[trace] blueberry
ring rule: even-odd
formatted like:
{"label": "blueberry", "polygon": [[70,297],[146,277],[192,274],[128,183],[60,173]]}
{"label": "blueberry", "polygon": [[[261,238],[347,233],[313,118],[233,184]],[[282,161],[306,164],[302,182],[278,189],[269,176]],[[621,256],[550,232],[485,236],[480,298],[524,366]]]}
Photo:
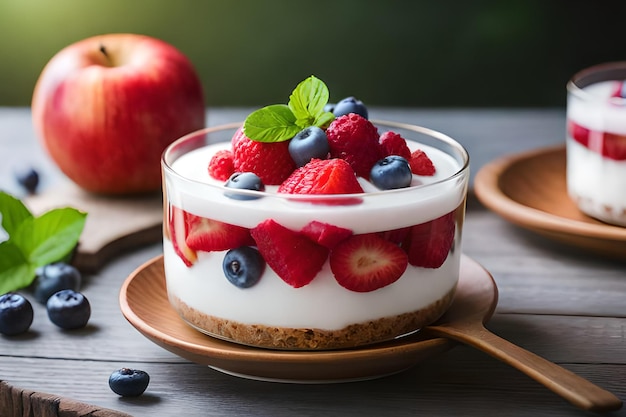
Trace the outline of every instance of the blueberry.
{"label": "blueberry", "polygon": [[64,329],[76,329],[85,327],[91,315],[91,310],[89,302],[83,294],[70,289],[66,289],[57,292],[50,297],[47,301],[46,306],[49,319],[56,325]]}
{"label": "blueberry", "polygon": [[260,279],[263,273],[265,266],[265,262],[257,249],[249,246],[243,246],[238,248],[229,250],[226,254],[223,260],[223,270],[226,277],[232,284],[240,288],[248,288],[256,284]]}
{"label": "blueberry", "polygon": [[370,181],[378,188],[384,190],[403,188],[410,186],[412,179],[412,172],[408,161],[403,157],[395,155],[391,155],[380,160],[372,167],[370,174]]}
{"label": "blueberry", "polygon": [[327,103],[324,107],[324,112],[333,112],[336,105],[335,103]]}
{"label": "blueberry", "polygon": [[22,171],[18,171],[15,173],[15,177],[18,183],[27,191],[31,194],[35,192],[39,184],[39,175],[37,171],[31,167],[27,169]]}
{"label": "blueberry", "polygon": [[347,97],[340,101],[335,105],[333,110],[333,114],[337,117],[351,113],[355,113],[361,115],[363,118],[368,119],[368,111],[366,107],[363,102],[353,97]]}
{"label": "blueberry", "polygon": [[16,293],[10,292],[0,296],[0,333],[9,336],[17,335],[25,332],[29,329],[33,321],[34,313],[31,303],[24,297]]}
{"label": "blueberry", "polygon": [[[251,172],[244,172],[240,173],[233,173],[223,186],[229,188],[246,190],[263,191],[265,190],[265,186],[260,178],[255,174]],[[248,195],[231,193],[224,193],[227,197],[239,200],[253,200],[261,197]]]}
{"label": "blueberry", "polygon": [[50,296],[59,291],[65,289],[71,289],[77,292],[80,288],[82,278],[81,273],[73,266],[63,262],[58,262],[46,265],[38,269],[36,273],[36,278],[33,284],[33,293],[36,300],[42,304],[45,304]]}
{"label": "blueberry", "polygon": [[122,368],[115,371],[109,376],[109,386],[113,392],[124,397],[133,397],[140,396],[146,390],[150,380],[149,374],[141,370],[126,368]]}
{"label": "blueberry", "polygon": [[288,150],[297,167],[305,166],[312,158],[325,159],[330,151],[327,135],[320,127],[312,126],[304,129],[294,136],[290,141],[288,146]]}

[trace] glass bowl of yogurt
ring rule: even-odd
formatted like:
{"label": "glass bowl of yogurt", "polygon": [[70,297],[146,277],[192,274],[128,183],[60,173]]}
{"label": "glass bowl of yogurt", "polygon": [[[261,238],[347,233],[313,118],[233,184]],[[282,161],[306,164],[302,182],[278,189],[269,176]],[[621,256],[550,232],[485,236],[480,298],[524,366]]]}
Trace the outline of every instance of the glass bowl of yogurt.
{"label": "glass bowl of yogurt", "polygon": [[626,226],[626,62],[616,62],[597,65],[583,70],[573,76],[567,85],[567,128],[566,149],[567,159],[566,178],[568,194],[583,213],[600,221],[619,226]]}
{"label": "glass bowl of yogurt", "polygon": [[[393,339],[416,331],[439,318],[451,304],[460,273],[461,241],[469,174],[469,155],[460,144],[446,135],[423,127],[393,122],[373,122],[380,134],[390,130],[402,136],[411,150],[421,150],[428,155],[437,171],[430,175],[412,175],[411,184],[404,188],[381,190],[364,178],[356,176],[363,192],[326,195],[279,193],[279,186],[269,185],[260,190],[231,188],[209,175],[207,165],[217,152],[230,149],[241,127],[239,123],[209,128],[189,134],[170,145],[162,156],[164,203],[164,267],[169,301],[183,320],[196,329],[210,336],[241,344],[271,349],[314,350],[351,348]],[[389,270],[395,270],[393,279],[385,275]]]}

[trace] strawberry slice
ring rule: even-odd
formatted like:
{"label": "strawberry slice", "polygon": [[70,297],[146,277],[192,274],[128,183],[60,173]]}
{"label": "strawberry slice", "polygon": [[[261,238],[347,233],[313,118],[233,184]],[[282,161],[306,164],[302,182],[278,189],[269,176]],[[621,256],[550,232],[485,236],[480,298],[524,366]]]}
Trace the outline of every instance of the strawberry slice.
{"label": "strawberry slice", "polygon": [[438,268],[445,262],[454,242],[455,228],[455,210],[449,213],[431,221],[417,225],[412,227],[409,235],[402,246],[406,251],[408,255],[408,260],[411,265],[429,268]]}
{"label": "strawberry slice", "polygon": [[302,194],[341,194],[362,193],[363,190],[358,181],[354,172],[348,163],[341,159],[312,159],[310,162],[295,170],[279,187],[277,193]]}
{"label": "strawberry slice", "polygon": [[252,243],[249,229],[242,227],[207,218],[194,215],[190,213],[186,213],[186,222],[188,226],[187,235],[185,241],[189,248],[196,251],[219,251],[237,248],[241,246],[248,245]]}
{"label": "strawberry slice", "polygon": [[300,232],[315,242],[327,248],[331,249],[343,240],[349,237],[353,234],[352,230],[340,227],[330,224],[318,221],[311,221]]}
{"label": "strawberry slice", "polygon": [[322,268],[328,256],[328,249],[314,242],[301,233],[293,231],[281,225],[272,219],[267,219],[251,229],[251,233],[262,256],[270,267],[282,279],[288,284],[295,288],[299,288],[308,284],[313,280]]}
{"label": "strawberry slice", "polygon": [[[316,159],[312,159],[309,163],[295,170],[279,187],[277,193],[298,194],[347,194],[362,193],[363,190],[354,172],[348,163],[341,159],[328,159],[324,160]],[[359,198],[355,197],[346,198],[342,198],[317,200],[311,200],[311,202],[331,205],[345,205],[358,204],[363,201]]]}
{"label": "strawberry slice", "polygon": [[608,132],[604,134],[604,139],[602,153],[605,157],[615,160],[620,161],[626,160],[626,136],[622,135],[609,133]]}
{"label": "strawberry slice", "polygon": [[568,134],[576,141],[582,145],[588,148],[589,142],[590,130],[570,120],[568,120],[566,124]]}
{"label": "strawberry slice", "polygon": [[401,244],[406,238],[409,235],[411,227],[405,227],[396,229],[380,232],[377,234],[384,239],[396,244]]}
{"label": "strawberry slice", "polygon": [[168,220],[169,233],[173,246],[175,252],[188,267],[192,266],[196,262],[197,258],[196,251],[190,248],[186,243],[186,237],[188,230],[188,225],[186,221],[186,216],[184,210],[172,205],[169,205],[167,216]]}
{"label": "strawberry slice", "polygon": [[359,234],[348,238],[341,242],[330,252],[330,266],[337,282],[346,289],[357,292],[370,292],[391,284],[399,279],[408,266],[407,254],[398,246],[374,234]]}

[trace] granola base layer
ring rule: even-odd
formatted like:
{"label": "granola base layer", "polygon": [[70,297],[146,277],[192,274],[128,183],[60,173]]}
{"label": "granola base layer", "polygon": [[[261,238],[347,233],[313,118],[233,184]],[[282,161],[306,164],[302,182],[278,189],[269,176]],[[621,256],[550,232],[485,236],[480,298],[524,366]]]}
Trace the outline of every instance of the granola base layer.
{"label": "granola base layer", "polygon": [[211,336],[247,345],[272,349],[295,350],[323,350],[349,348],[390,340],[397,337],[417,330],[437,320],[448,308],[454,296],[455,287],[445,295],[445,296],[424,308],[411,312],[350,325],[340,330],[327,330],[311,328],[298,328],[276,327],[254,324],[246,324],[205,314],[191,307],[175,296],[170,295],[170,302],[184,320],[198,330]]}

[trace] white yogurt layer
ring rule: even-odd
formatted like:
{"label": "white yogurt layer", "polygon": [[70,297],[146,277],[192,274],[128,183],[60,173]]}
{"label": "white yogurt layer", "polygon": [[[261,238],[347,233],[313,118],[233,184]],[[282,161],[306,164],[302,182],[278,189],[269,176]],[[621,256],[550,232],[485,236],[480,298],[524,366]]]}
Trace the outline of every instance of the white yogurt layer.
{"label": "white yogurt layer", "polygon": [[[310,284],[300,288],[294,288],[286,284],[268,265],[258,285],[245,289],[235,287],[223,276],[222,263],[225,252],[199,253],[197,262],[189,267],[175,254],[171,241],[164,239],[164,258],[168,293],[181,299],[185,304],[206,314],[247,324],[260,324],[270,326],[339,330],[348,325],[419,310],[442,298],[455,287],[458,280],[461,252],[460,225],[457,225],[455,243],[445,263],[438,270],[409,266],[403,276],[393,284],[369,293],[352,292],[342,287],[335,281],[327,261],[322,270]],[[223,182],[214,180],[208,175],[207,168],[210,157],[217,150],[229,147],[229,143],[219,143],[192,151],[175,160],[171,168],[179,175],[192,181],[171,175],[165,175],[168,202],[196,215],[250,228],[269,218],[293,230],[298,230],[311,221],[315,220],[351,229],[355,234],[391,230],[432,220],[456,209],[463,204],[467,185],[467,175],[443,182],[462,168],[452,157],[434,148],[422,147],[438,169],[434,177],[414,177],[414,184],[432,184],[427,187],[417,186],[400,190],[359,194],[360,203],[346,206],[314,204],[295,200],[300,196],[270,193],[273,188],[261,199],[244,201],[224,197]],[[363,181],[364,189],[375,190],[372,185]]]}
{"label": "white yogurt layer", "polygon": [[568,193],[577,204],[579,209],[590,216],[609,223],[626,226],[626,161],[618,161],[606,158],[596,152],[590,150],[571,138],[567,139],[567,167],[566,172]]}
{"label": "white yogurt layer", "polygon": [[339,330],[350,324],[396,315],[420,309],[443,297],[454,287],[458,279],[460,256],[460,250],[456,249],[439,269],[428,269],[409,266],[402,277],[393,284],[368,293],[359,293],[347,290],[339,285],[334,278],[327,262],[316,278],[305,287],[294,288],[285,283],[271,268],[267,267],[261,280],[251,288],[241,289],[229,283],[222,271],[222,262],[225,252],[199,253],[199,260],[189,269],[174,252],[171,242],[165,241],[164,256],[168,294],[177,296],[188,305],[206,314],[247,324],[260,324],[283,327]]}
{"label": "white yogurt layer", "polygon": [[[587,148],[568,136],[566,141],[567,147],[567,168],[566,173],[568,194],[577,204],[581,211],[600,220],[611,223],[626,226],[626,160],[619,161],[604,157],[599,153]],[[626,135],[626,106],[618,104],[611,96],[617,87],[615,81],[607,81],[586,86],[583,91],[589,95],[583,100],[579,96],[570,94],[568,99],[567,116],[568,120],[591,130],[592,142],[594,135],[600,139],[603,132]]]}

